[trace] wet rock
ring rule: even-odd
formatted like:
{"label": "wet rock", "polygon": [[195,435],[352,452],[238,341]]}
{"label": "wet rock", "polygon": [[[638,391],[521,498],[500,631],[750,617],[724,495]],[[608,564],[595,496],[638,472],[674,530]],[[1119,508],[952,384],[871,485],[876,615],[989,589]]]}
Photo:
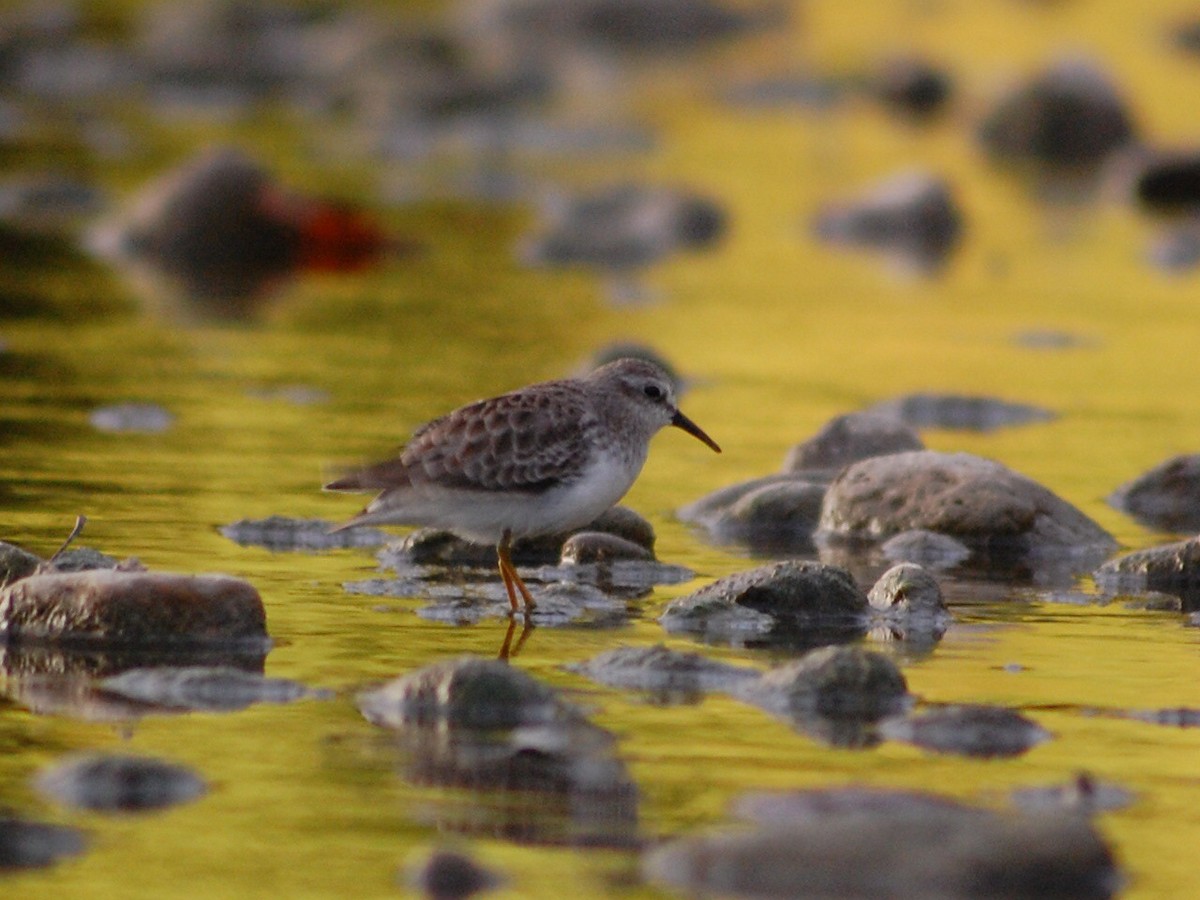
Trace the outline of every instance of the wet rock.
{"label": "wet rock", "polygon": [[1200,709],[1184,707],[1177,708],[1123,711],[1122,717],[1157,725],[1175,728],[1193,728],[1200,727]]}
{"label": "wet rock", "polygon": [[1146,253],[1147,260],[1154,268],[1169,274],[1182,273],[1190,271],[1200,264],[1200,224],[1189,220],[1163,231],[1150,239]]}
{"label": "wet rock", "polygon": [[137,571],[142,570],[136,560],[122,561],[93,548],[83,547],[70,547],[58,553],[46,563],[45,571],[57,573],[66,573],[116,569],[121,566],[125,571]]}
{"label": "wet rock", "polygon": [[16,869],[48,867],[64,857],[76,856],[84,852],[86,844],[83,836],[77,829],[19,819],[6,812],[0,815],[0,872]]}
{"label": "wet rock", "polygon": [[367,719],[375,724],[396,728],[442,724],[456,728],[493,729],[562,722],[582,718],[577,710],[563,701],[556,692],[520,670],[500,661],[467,656],[435,663],[399,677],[379,688],[363,693],[358,699],[359,709]]}
{"label": "wet rock", "polygon": [[556,691],[504,663],[474,656],[434,663],[360,696],[359,708],[369,721],[395,730],[395,740],[405,759],[404,776],[416,784],[468,788],[467,798],[487,797],[464,807],[461,797],[437,819],[439,827],[504,836],[516,841],[628,847],[636,841],[637,790],[622,762],[616,756],[614,735],[589,723],[578,709],[562,700]]}
{"label": "wet rock", "polygon": [[726,508],[707,518],[705,524],[712,539],[718,543],[746,545],[753,554],[768,556],[795,555],[814,552],[812,536],[818,522],[826,486],[798,478],[791,478],[758,485],[743,493]]}
{"label": "wet rock", "polygon": [[785,72],[758,78],[738,81],[720,89],[720,99],[727,105],[751,110],[789,108],[821,112],[836,108],[850,95],[851,85],[848,78],[805,72]]}
{"label": "wet rock", "polygon": [[676,512],[677,517],[685,523],[699,525],[712,530],[729,514],[729,510],[745,496],[761,488],[781,484],[810,483],[806,477],[801,477],[790,473],[769,475],[740,482],[716,490],[695,501],[679,508]]}
{"label": "wet rock", "polygon": [[131,432],[152,434],[165,432],[171,428],[174,422],[174,416],[168,411],[154,404],[129,402],[95,409],[89,414],[89,421],[94,428],[100,431],[116,433]]}
{"label": "wet rock", "polygon": [[921,121],[928,119],[943,109],[951,95],[953,87],[950,75],[940,67],[919,57],[907,56],[898,56],[884,60],[868,75],[868,91],[890,110],[910,119]]}
{"label": "wet rock", "polygon": [[726,231],[727,213],[716,201],[682,189],[632,184],[620,184],[602,191],[565,200],[557,209],[548,212],[540,233],[527,239],[521,249],[520,256],[527,265],[552,267],[583,266],[609,273],[628,273],[651,265],[674,253],[701,250],[714,244]]}
{"label": "wet rock", "polygon": [[1124,808],[1132,803],[1134,796],[1131,791],[1117,785],[1100,782],[1087,771],[1078,773],[1064,784],[1041,787],[1018,788],[1010,793],[1011,801],[1020,809],[1029,811],[1054,810],[1079,813],[1088,816]]}
{"label": "wet rock", "polygon": [[653,560],[653,554],[643,546],[611,534],[584,531],[574,534],[562,545],[560,563],[567,565],[610,562],[618,560]]}
{"label": "wet rock", "polygon": [[766,672],[760,678],[735,685],[733,692],[735,696],[778,715],[802,720],[811,716],[872,721],[901,711],[908,697],[905,679],[893,662],[882,655],[851,646],[831,646],[811,651],[797,660]]}
{"label": "wet rock", "polygon": [[1086,819],[1073,815],[1000,814],[948,802],[882,803],[867,809],[840,806],[782,825],[688,837],[655,848],[643,859],[643,869],[650,880],[689,894],[775,898],[981,898],[1109,898],[1116,893],[1120,883],[1113,855]]}
{"label": "wet rock", "polygon": [[952,568],[971,557],[971,549],[953,537],[924,529],[911,529],[897,534],[882,543],[879,548],[883,556],[890,561],[912,563],[935,569],[945,569]]}
{"label": "wet rock", "polygon": [[39,792],[66,806],[108,812],[145,810],[163,808],[194,800],[204,795],[208,789],[203,780],[188,768],[150,758],[122,755],[85,755],[58,764],[40,773],[34,781]]}
{"label": "wet rock", "polygon": [[940,639],[952,621],[940,588],[935,578],[921,566],[902,562],[883,573],[867,595],[875,614],[871,618],[871,636],[881,640],[897,639],[928,643]]}
{"label": "wet rock", "polygon": [[461,900],[500,887],[505,879],[465,854],[451,850],[439,849],[433,852],[417,867],[411,872],[408,881],[411,887],[430,900]]}
{"label": "wet rock", "polygon": [[257,703],[289,703],[309,697],[330,698],[332,694],[326,691],[314,691],[299,683],[285,679],[266,678],[259,674],[228,667],[193,667],[136,668],[102,679],[97,686],[104,692],[152,707],[175,711],[197,711],[216,712],[240,710]]}
{"label": "wet rock", "polygon": [[220,533],[241,546],[260,546],[272,551],[315,550],[352,547],[373,547],[385,544],[392,538],[387,533],[375,528],[359,527],[333,532],[334,523],[320,519],[299,519],[275,515],[259,520],[243,519],[220,528]]}
{"label": "wet rock", "polygon": [[1094,576],[1097,586],[1106,592],[1119,593],[1152,590],[1176,595],[1182,598],[1184,612],[1200,611],[1200,536],[1186,540],[1132,552],[1106,562],[1095,571]]}
{"label": "wet rock", "polygon": [[15,545],[0,541],[0,588],[33,574],[42,562],[41,558]]}
{"label": "wet rock", "polygon": [[860,196],[844,203],[828,205],[817,213],[813,221],[815,234],[821,239],[834,244],[873,249],[885,253],[903,267],[930,274],[941,268],[960,241],[963,229],[963,214],[948,183],[939,177],[919,172],[908,172],[891,178],[871,188]]}
{"label": "wet rock", "polygon": [[723,664],[696,653],[674,651],[660,644],[650,647],[620,647],[602,653],[586,662],[567,666],[571,670],[607,686],[645,692],[662,701],[690,701],[707,692],[729,690],[736,684],[760,676],[756,670]]}
{"label": "wet rock", "polygon": [[1044,487],[996,462],[964,453],[948,454],[931,451],[916,451],[863,460],[844,469],[830,487],[823,506],[818,538],[825,541],[875,543],[906,531],[921,529],[948,535],[970,547],[974,554],[1002,564],[1050,565],[1064,561],[1086,567],[1087,560],[1115,550],[1115,541],[1094,521]]}
{"label": "wet rock", "polygon": [[1183,612],[1183,602],[1181,597],[1155,591],[1146,591],[1133,596],[1124,603],[1124,609],[1158,612],[1166,612],[1179,613]]}
{"label": "wet rock", "polygon": [[237,318],[249,312],[248,302],[302,270],[353,271],[374,264],[389,245],[379,225],[367,215],[344,205],[303,197],[281,188],[261,166],[234,150],[216,150],[203,153],[144,189],[126,220],[101,225],[89,240],[94,250],[117,261],[135,263],[160,274],[193,302],[188,311],[204,316]]}
{"label": "wet rock", "polygon": [[[622,591],[613,593],[585,583],[557,582],[535,590],[536,608],[526,614],[526,621],[538,626],[559,627],[566,625],[586,625],[590,627],[617,627],[629,619],[629,610]],[[511,606],[502,586],[493,583],[488,585],[484,601],[455,590],[448,591],[445,596],[418,610],[417,614],[424,619],[461,624],[473,623],[486,618],[510,618]],[[615,564],[605,564],[601,568],[606,569]],[[528,583],[534,583],[539,579],[527,579]]]}
{"label": "wet rock", "polygon": [[917,429],[933,428],[989,432],[999,428],[1053,420],[1056,416],[1054,412],[1031,405],[1010,402],[988,397],[947,394],[917,393],[881,402],[870,408],[869,413],[897,420]]}
{"label": "wet rock", "polygon": [[790,449],[783,464],[783,472],[796,472],[816,470],[831,470],[831,475],[848,464],[867,458],[912,450],[923,450],[925,446],[920,437],[909,425],[893,416],[879,415],[868,412],[856,412],[836,417],[828,422],[812,437]]}
{"label": "wet rock", "polygon": [[988,758],[1017,756],[1050,739],[1051,735],[1033,721],[1010,709],[983,705],[960,705],[943,707],[901,718],[891,718],[879,724],[880,732],[885,738],[905,742],[935,752]]}
{"label": "wet rock", "polygon": [[1157,151],[1140,149],[1123,157],[1117,174],[1113,176],[1129,194],[1131,200],[1144,210],[1153,213],[1166,215],[1200,212],[1200,151],[1192,150]]}
{"label": "wet rock", "polygon": [[249,583],[224,575],[187,575],[109,570],[32,575],[0,591],[0,637],[9,642],[40,641],[83,643],[187,645],[199,643],[222,642],[261,646],[267,643],[265,611],[259,594]]}
{"label": "wet rock", "polygon": [[978,136],[983,148],[993,159],[1018,164],[1055,167],[1096,167],[1116,150],[1130,143],[1135,138],[1135,126],[1124,99],[1119,95],[1106,73],[1091,63],[1081,60],[1068,60],[1055,64],[1034,76],[997,102],[981,123]]}
{"label": "wet rock", "polygon": [[736,640],[766,636],[779,631],[816,640],[832,635],[845,637],[862,631],[862,616],[868,608],[867,598],[844,570],[809,561],[786,561],[763,566],[720,579],[691,594],[670,601],[659,621],[668,632],[700,633],[709,639]]}
{"label": "wet rock", "polygon": [[1130,515],[1144,525],[1165,531],[1188,532],[1200,531],[1200,454],[1175,456],[1159,464],[1137,478],[1117,488],[1106,500],[1109,505]]}
{"label": "wet rock", "polygon": [[[495,547],[472,543],[440,529],[424,528],[413,532],[397,543],[384,548],[379,557],[382,567],[401,569],[414,565],[463,565],[494,568],[496,564]],[[512,550],[513,562],[520,566],[553,564],[560,559],[564,542],[572,535],[584,531],[608,534],[642,547],[654,558],[655,531],[647,519],[627,507],[617,506],[607,511],[587,525],[568,533],[515,541]]]}

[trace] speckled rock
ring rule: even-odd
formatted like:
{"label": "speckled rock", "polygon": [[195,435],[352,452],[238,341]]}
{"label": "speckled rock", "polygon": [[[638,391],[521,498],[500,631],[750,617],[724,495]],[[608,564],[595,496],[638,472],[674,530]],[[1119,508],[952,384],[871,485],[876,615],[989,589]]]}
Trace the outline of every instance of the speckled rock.
{"label": "speckled rock", "polygon": [[823,626],[853,631],[861,629],[861,618],[869,606],[866,597],[845,570],[809,561],[786,561],[766,565],[717,580],[695,592],[670,602],[659,620],[668,632],[693,632],[712,636],[763,635],[777,628],[803,630]]}
{"label": "speckled rock", "polygon": [[1188,532],[1200,531],[1200,454],[1175,456],[1161,463],[1135,479],[1119,487],[1106,499],[1110,506],[1127,513],[1144,525],[1165,531]]}
{"label": "speckled rock", "polygon": [[1070,59],[1052,65],[1002,97],[982,121],[977,135],[986,152],[994,159],[1017,164],[1057,167],[1093,167],[1103,162],[1116,150],[1129,144],[1135,138],[1135,127],[1125,101],[1118,93],[1107,74],[1089,61]]}
{"label": "speckled rock", "polygon": [[1013,710],[1001,707],[978,705],[962,705],[941,707],[902,718],[887,719],[880,724],[880,732],[885,738],[910,743],[929,751],[987,758],[1019,756],[1052,736],[1036,723]]}
{"label": "speckled rock", "polygon": [[50,866],[63,857],[76,856],[84,852],[86,844],[83,836],[77,829],[15,818],[9,813],[0,814],[0,871],[28,868],[40,868]]}
{"label": "speckled rock", "polygon": [[906,268],[932,273],[944,265],[960,241],[963,230],[963,214],[948,183],[940,177],[922,172],[905,172],[870,188],[860,196],[840,203],[830,204],[818,211],[813,220],[814,231],[820,239],[835,244],[875,249],[883,252]]}
{"label": "speckled rock", "polygon": [[145,757],[122,755],[85,755],[58,764],[40,773],[35,780],[35,785],[41,793],[67,806],[100,811],[134,811],[162,808],[197,799],[206,793],[207,787],[201,778],[185,767]]}
{"label": "speckled rock", "polygon": [[944,803],[888,804],[866,809],[839,806],[781,825],[687,837],[653,848],[642,861],[648,879],[692,896],[737,896],[761,898],[876,898],[880,900],[925,900],[929,898],[974,898],[978,900],[1032,900],[1068,897],[1084,900],[1112,898],[1121,884],[1112,852],[1084,817],[1066,814],[1001,814],[948,802]]}
{"label": "speckled rock", "polygon": [[1056,416],[1054,412],[1034,405],[1012,402],[990,397],[952,394],[918,393],[898,397],[875,404],[867,412],[871,414],[893,419],[916,429],[939,429],[989,432],[1000,428],[1054,420]]}
{"label": "speckled rock", "polygon": [[102,642],[116,644],[188,644],[218,642],[266,644],[267,638],[265,610],[258,592],[245,581],[222,575],[188,575],[110,570],[92,571],[32,575],[0,591],[0,637],[10,642],[34,640],[68,642]]}
{"label": "speckled rock", "polygon": [[757,679],[736,685],[732,693],[739,698],[779,715],[803,718],[809,716],[871,720],[899,712],[904,706],[908,695],[905,679],[893,662],[882,655],[851,646],[831,646],[809,652],[798,660],[770,670]]}
{"label": "speckled rock", "polygon": [[34,573],[42,562],[41,558],[15,545],[5,542],[0,542],[0,588]]}
{"label": "speckled rock", "polygon": [[790,449],[784,461],[783,471],[836,470],[862,459],[899,452],[925,449],[924,444],[915,430],[896,418],[867,412],[855,412],[836,417],[825,424],[815,435]]}
{"label": "speckled rock", "polygon": [[615,535],[601,532],[587,531],[574,534],[563,543],[560,553],[560,563],[571,565],[610,562],[618,560],[653,560],[653,553],[643,546]]}
{"label": "speckled rock", "polygon": [[661,644],[648,647],[619,647],[602,653],[583,663],[566,667],[606,686],[649,692],[659,699],[692,699],[705,692],[728,690],[738,683],[759,677],[759,671],[718,662],[697,653],[674,651]]}
{"label": "speckled rock", "polygon": [[937,616],[947,612],[940,586],[934,577],[921,566],[909,563],[902,563],[887,569],[868,593],[869,604],[877,610],[913,616]]}
{"label": "speckled rock", "polygon": [[504,728],[560,722],[581,717],[577,710],[563,701],[556,692],[522,671],[497,660],[464,656],[434,663],[397,678],[381,687],[361,694],[358,701],[360,711],[371,722],[393,728],[443,723],[451,727],[481,729]]}
{"label": "speckled rock", "polygon": [[1169,593],[1182,597],[1183,612],[1200,611],[1200,536],[1129,553],[1106,562],[1095,571],[1094,576],[1097,586],[1108,592],[1119,593],[1147,590]]}
{"label": "speckled rock", "polygon": [[996,462],[964,453],[950,454],[919,450],[865,460],[846,467],[830,487],[824,502],[818,536],[822,540],[876,543],[911,529],[923,529],[951,536],[979,554],[1034,563],[1070,558],[1085,567],[1090,559],[1112,552],[1116,542],[1094,521],[1044,487]]}

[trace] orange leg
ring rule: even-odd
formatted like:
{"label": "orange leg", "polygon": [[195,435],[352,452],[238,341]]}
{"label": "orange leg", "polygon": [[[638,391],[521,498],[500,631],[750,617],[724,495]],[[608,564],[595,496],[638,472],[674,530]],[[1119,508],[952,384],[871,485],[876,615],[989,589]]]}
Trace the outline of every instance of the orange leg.
{"label": "orange leg", "polygon": [[519,592],[524,603],[524,610],[527,615],[536,607],[536,603],[525,585],[519,576],[511,560],[511,532],[506,529],[497,547],[498,565],[510,602],[511,611],[514,615],[518,611],[517,592]]}
{"label": "orange leg", "polygon": [[512,643],[516,627],[515,619],[510,618],[503,643],[498,655],[498,659],[505,662],[517,656],[534,628],[533,624],[526,616],[520,635],[514,648]]}

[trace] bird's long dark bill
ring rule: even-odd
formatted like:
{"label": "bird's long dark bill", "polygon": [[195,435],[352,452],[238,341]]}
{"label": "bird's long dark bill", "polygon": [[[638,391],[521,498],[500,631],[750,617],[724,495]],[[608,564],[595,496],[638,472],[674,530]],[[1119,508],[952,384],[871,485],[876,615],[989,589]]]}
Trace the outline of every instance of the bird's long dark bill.
{"label": "bird's long dark bill", "polygon": [[672,425],[681,429],[700,440],[716,452],[720,453],[721,449],[717,443],[710,437],[697,425],[680,411],[676,410],[671,422]]}

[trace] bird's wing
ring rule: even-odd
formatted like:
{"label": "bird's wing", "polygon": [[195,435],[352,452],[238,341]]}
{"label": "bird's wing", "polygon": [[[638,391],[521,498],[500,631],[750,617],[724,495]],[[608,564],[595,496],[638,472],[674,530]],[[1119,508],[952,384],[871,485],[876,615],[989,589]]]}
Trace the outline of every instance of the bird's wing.
{"label": "bird's wing", "polygon": [[425,484],[484,491],[513,491],[537,493],[576,476],[585,468],[589,449],[584,436],[595,419],[581,393],[568,382],[559,382],[549,391],[518,391],[465,406],[425,425],[417,431],[399,456],[347,475],[325,486],[331,490],[383,490]]}

